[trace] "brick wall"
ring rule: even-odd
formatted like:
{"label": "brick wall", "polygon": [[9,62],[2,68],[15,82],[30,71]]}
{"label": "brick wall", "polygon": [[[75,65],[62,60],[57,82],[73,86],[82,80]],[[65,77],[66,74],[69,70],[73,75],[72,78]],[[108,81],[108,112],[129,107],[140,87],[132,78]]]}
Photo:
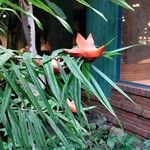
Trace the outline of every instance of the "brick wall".
{"label": "brick wall", "polygon": [[[128,100],[122,95],[114,89],[112,89],[112,98],[111,96],[110,102],[123,125],[124,129],[130,132],[132,132],[144,138],[150,138],[150,89],[140,88],[125,84],[119,84],[121,83],[118,84],[140,107],[140,108],[137,107],[132,103]],[[101,112],[101,114],[102,112],[107,119],[107,120],[116,125],[117,123],[116,119],[98,102],[94,96],[90,99],[94,100],[92,101],[92,105],[96,105],[98,106],[93,112],[93,114]]]}

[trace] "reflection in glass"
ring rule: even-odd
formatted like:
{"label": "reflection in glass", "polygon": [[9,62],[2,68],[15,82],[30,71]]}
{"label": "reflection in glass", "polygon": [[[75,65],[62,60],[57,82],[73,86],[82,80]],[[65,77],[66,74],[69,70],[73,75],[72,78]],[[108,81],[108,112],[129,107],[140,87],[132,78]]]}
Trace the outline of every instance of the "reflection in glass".
{"label": "reflection in glass", "polygon": [[150,46],[146,44],[150,44],[150,10],[149,5],[150,7],[150,1],[148,0],[130,0],[130,5],[135,8],[135,12],[132,12],[127,10],[123,10],[122,25],[122,46],[132,45],[135,44],[139,44],[137,43],[143,44],[142,46],[138,46],[128,50],[124,52],[123,53],[121,61],[121,80],[124,80],[137,83],[148,85],[150,85]]}

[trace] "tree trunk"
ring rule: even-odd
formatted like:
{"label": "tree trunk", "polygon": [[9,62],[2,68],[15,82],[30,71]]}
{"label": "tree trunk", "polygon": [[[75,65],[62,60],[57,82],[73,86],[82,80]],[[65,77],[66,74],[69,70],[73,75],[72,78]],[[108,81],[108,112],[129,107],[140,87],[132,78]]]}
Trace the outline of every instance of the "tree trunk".
{"label": "tree trunk", "polygon": [[[32,54],[36,55],[37,53],[35,39],[35,26],[34,21],[32,17],[28,16],[25,14],[21,13],[22,23],[23,28],[25,36],[26,41],[30,51],[32,52]],[[19,0],[19,3],[20,5],[25,11],[30,13],[33,14],[33,9],[32,4],[29,3],[23,0]]]}
{"label": "tree trunk", "polygon": [[[35,27],[34,21],[32,17],[28,16],[25,14],[21,13],[22,22],[23,30],[24,30],[25,38],[27,42],[27,46],[29,46],[29,49],[33,55],[37,55],[36,42],[35,43],[36,38]],[[30,13],[33,14],[33,9],[32,4],[31,4],[24,0],[19,0],[20,5],[25,11]],[[39,94],[34,86],[35,85],[30,84],[29,85],[32,90],[34,94]],[[39,76],[44,83],[46,83],[45,78],[43,75],[39,75]],[[44,84],[39,80],[40,84],[41,84],[42,88],[45,88]]]}

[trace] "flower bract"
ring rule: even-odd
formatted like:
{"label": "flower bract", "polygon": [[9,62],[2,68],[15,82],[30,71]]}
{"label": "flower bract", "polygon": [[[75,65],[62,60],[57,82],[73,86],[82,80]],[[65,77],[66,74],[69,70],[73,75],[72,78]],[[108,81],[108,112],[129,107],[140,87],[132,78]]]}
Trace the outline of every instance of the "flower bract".
{"label": "flower bract", "polygon": [[89,35],[87,39],[86,40],[83,36],[82,38],[82,35],[78,33],[77,36],[76,40],[77,46],[71,49],[64,49],[64,53],[65,52],[69,54],[74,57],[81,57],[85,59],[90,61],[94,60],[102,55],[104,51],[105,47],[105,45],[102,46],[98,48],[95,47],[94,41],[91,32]]}

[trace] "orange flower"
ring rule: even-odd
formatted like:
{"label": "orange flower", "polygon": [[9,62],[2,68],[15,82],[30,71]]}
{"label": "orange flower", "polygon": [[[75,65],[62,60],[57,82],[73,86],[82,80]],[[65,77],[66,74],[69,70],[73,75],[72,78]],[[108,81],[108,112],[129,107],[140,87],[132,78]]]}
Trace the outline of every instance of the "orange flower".
{"label": "orange flower", "polygon": [[[58,64],[57,64],[57,60],[53,59],[52,58],[51,63],[55,73],[59,73],[60,72],[59,69]],[[41,60],[42,59],[35,59],[35,63],[38,65],[42,66],[43,64]],[[62,62],[58,62],[59,63],[60,63],[61,66],[64,67],[64,64],[63,66]]]}
{"label": "orange flower", "polygon": [[69,101],[71,100],[67,99],[67,103],[70,109],[70,111],[74,113],[77,112],[76,107],[74,101]]}
{"label": "orange flower", "polygon": [[103,54],[105,47],[104,45],[98,48],[95,47],[94,42],[92,35],[93,34],[89,34],[89,35],[87,39],[83,38],[78,32],[76,40],[77,45],[78,46],[71,49],[64,49],[64,52],[66,52],[70,54],[71,56],[76,57],[82,57],[87,60],[94,60]]}

